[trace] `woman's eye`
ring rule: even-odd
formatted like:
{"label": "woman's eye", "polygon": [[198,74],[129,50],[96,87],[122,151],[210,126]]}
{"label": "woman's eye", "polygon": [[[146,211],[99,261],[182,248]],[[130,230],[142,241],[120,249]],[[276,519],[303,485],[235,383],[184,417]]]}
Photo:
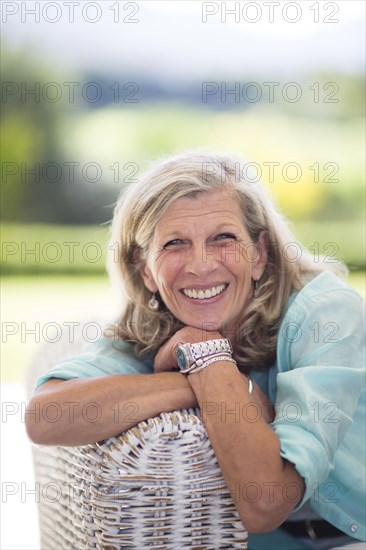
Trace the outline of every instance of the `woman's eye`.
{"label": "woman's eye", "polygon": [[173,247],[177,245],[181,244],[184,242],[180,239],[174,239],[172,240],[167,242],[164,246],[164,248],[168,248]]}
{"label": "woman's eye", "polygon": [[218,235],[214,238],[217,240],[236,240],[236,236],[234,234],[228,233],[223,233]]}

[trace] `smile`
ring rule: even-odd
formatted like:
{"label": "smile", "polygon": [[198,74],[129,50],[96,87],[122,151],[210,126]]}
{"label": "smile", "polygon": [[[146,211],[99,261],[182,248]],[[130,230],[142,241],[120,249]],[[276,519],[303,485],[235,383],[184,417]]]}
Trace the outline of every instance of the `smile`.
{"label": "smile", "polygon": [[227,288],[228,284],[222,284],[217,286],[205,289],[182,289],[182,291],[187,297],[195,299],[206,299],[211,298],[220,294]]}

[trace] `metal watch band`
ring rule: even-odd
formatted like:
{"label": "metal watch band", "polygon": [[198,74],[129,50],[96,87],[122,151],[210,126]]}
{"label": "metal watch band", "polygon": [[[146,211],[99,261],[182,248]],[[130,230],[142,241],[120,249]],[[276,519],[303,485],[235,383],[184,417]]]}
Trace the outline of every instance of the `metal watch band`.
{"label": "metal watch band", "polygon": [[194,365],[188,372],[189,375],[192,374],[196,373],[201,371],[211,364],[218,361],[222,361],[234,363],[236,366],[236,361],[229,356],[227,355],[218,355],[210,358],[203,362],[201,365],[197,366]]}
{"label": "metal watch band", "polygon": [[224,352],[232,354],[232,347],[230,342],[231,341],[225,338],[220,339],[216,339],[189,344],[189,348],[192,356],[193,361],[206,356]]}
{"label": "metal watch band", "polygon": [[[227,352],[220,352],[222,353],[218,353],[207,356],[201,357],[203,358],[198,359],[186,368],[180,370],[181,373],[186,374],[190,373],[192,370],[202,366],[205,363],[212,358],[216,358],[219,357],[223,359],[221,360],[230,360],[234,361],[232,358],[231,353]],[[217,360],[219,359],[214,359]]]}

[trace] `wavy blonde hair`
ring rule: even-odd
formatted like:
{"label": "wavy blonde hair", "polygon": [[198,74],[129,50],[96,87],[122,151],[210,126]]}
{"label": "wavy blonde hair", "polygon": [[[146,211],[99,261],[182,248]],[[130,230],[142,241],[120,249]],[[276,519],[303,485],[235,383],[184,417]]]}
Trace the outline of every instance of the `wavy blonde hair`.
{"label": "wavy blonde hair", "polygon": [[[230,191],[236,196],[241,208],[244,224],[253,242],[257,243],[261,231],[267,231],[268,260],[257,291],[243,313],[237,324],[235,357],[242,373],[252,369],[263,370],[270,367],[275,361],[278,332],[282,313],[291,292],[300,289],[310,280],[325,269],[331,269],[341,276],[346,275],[346,268],[340,263],[327,265],[322,262],[315,262],[310,253],[298,243],[287,223],[274,206],[269,194],[260,183],[243,176],[244,159],[231,154],[194,151],[189,151],[153,163],[138,181],[123,191],[117,202],[112,223],[108,262],[108,270],[112,281],[118,282],[125,297],[123,312],[118,323],[109,327],[108,334],[133,344],[135,353],[138,357],[148,353],[156,353],[163,343],[183,325],[166,307],[159,297],[159,311],[153,311],[147,306],[152,294],[145,286],[140,273],[141,266],[144,261],[158,221],[171,205],[179,198],[217,190]],[[225,336],[225,326],[221,331]]]}

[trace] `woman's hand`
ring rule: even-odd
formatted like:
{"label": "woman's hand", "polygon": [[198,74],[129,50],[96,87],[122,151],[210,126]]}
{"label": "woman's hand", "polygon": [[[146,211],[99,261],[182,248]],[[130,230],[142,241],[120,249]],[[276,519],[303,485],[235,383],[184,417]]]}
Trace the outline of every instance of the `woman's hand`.
{"label": "woman's hand", "polygon": [[[179,343],[194,343],[214,339],[218,339],[223,337],[218,331],[212,332],[206,332],[203,334],[202,330],[187,325],[178,331],[161,347],[154,360],[154,371],[157,373],[170,371],[178,369],[176,354],[176,350]],[[273,405],[255,382],[253,382],[253,391],[252,395],[254,400],[262,412],[262,419],[268,424],[274,420],[275,413]],[[248,377],[242,373],[242,377],[246,380],[243,383],[248,384]]]}
{"label": "woman's hand", "polygon": [[162,372],[171,371],[178,368],[176,356],[176,350],[179,343],[195,343],[215,339],[219,339],[223,337],[220,333],[216,331],[209,332],[193,327],[187,326],[177,331],[159,350],[154,361],[154,368],[155,372]]}
{"label": "woman's hand", "polygon": [[[192,327],[186,326],[177,332],[161,347],[154,360],[154,370],[156,373],[161,372],[165,372],[174,370],[178,368],[176,356],[176,350],[179,343],[194,343],[212,339],[223,338],[219,332],[205,332],[203,338],[202,330]],[[253,382],[253,391],[252,395],[255,402],[261,410],[261,418],[268,424],[274,420],[275,412],[273,405],[255,382]],[[249,383],[247,376],[242,374],[245,384]]]}

